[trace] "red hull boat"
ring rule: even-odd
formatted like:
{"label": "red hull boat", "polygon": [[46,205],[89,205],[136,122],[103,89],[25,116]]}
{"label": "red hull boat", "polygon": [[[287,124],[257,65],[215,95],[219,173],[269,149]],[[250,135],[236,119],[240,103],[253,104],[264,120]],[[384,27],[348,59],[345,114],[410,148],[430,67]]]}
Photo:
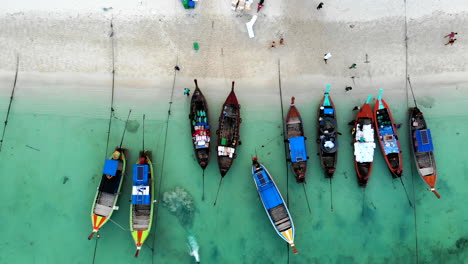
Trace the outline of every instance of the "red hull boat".
{"label": "red hull boat", "polygon": [[217,133],[218,137],[217,144],[217,159],[220,172],[222,177],[225,176],[232,165],[233,161],[236,157],[236,149],[239,143],[239,135],[241,119],[240,114],[240,106],[234,91],[234,82],[233,80],[231,91],[223,105],[219,120],[219,127]]}
{"label": "red hull boat", "polygon": [[355,167],[358,179],[358,185],[365,188],[372,173],[374,152],[375,147],[374,138],[374,129],[373,112],[369,104],[372,95],[369,96],[366,102],[361,108],[359,112],[356,117],[353,132],[353,137],[355,162]]}
{"label": "red hull boat", "polygon": [[286,132],[287,142],[289,146],[289,160],[296,179],[296,183],[305,183],[306,179],[307,161],[308,158],[306,150],[305,140],[301,116],[294,103],[296,97],[292,97],[290,107],[285,121],[286,127]]}

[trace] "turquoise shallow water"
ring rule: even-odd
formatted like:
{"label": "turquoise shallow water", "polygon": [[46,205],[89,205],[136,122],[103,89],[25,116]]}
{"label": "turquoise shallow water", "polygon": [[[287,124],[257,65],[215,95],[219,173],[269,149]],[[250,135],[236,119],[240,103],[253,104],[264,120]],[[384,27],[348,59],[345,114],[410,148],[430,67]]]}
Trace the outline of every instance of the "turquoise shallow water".
{"label": "turquoise shallow water", "polygon": [[[310,159],[305,189],[313,213],[308,212],[303,185],[296,184],[285,158],[282,134],[281,100],[276,90],[265,100],[247,104],[249,93],[241,89],[238,94],[242,109],[241,145],[238,150],[238,157],[223,182],[217,205],[213,205],[220,176],[214,154],[205,173],[205,201],[202,201],[202,171],[195,161],[191,143],[188,119],[188,98],[181,96],[182,89],[176,89],[169,118],[170,87],[167,92],[145,109],[153,108],[147,115],[145,126],[145,145],[152,151],[155,166],[158,203],[152,231],[138,259],[133,258],[135,248],[128,229],[131,171],[129,166],[119,202],[120,208],[100,231],[100,239],[86,240],[91,228],[90,210],[105,157],[119,144],[129,107],[117,98],[116,117],[112,123],[109,145],[109,151],[105,152],[108,124],[106,107],[96,107],[96,117],[68,114],[65,104],[56,113],[36,114],[27,97],[17,97],[11,112],[0,161],[0,174],[3,180],[0,190],[3,199],[0,250],[0,263],[194,263],[193,259],[187,252],[187,235],[192,234],[199,240],[201,263],[416,263],[463,263],[468,257],[467,209],[464,200],[468,183],[466,158],[468,146],[464,138],[468,130],[468,120],[462,107],[455,107],[465,101],[462,96],[456,99],[421,97],[421,105],[433,134],[440,177],[437,186],[442,197],[439,201],[428,191],[412,166],[406,124],[406,99],[387,98],[396,120],[404,124],[399,132],[404,156],[404,183],[414,208],[410,207],[401,182],[392,179],[385,166],[380,150],[376,150],[375,167],[363,200],[363,190],[357,186],[348,123],[353,117],[352,106],[364,103],[365,95],[333,96],[339,116],[340,145],[338,168],[333,181],[333,213],[330,209],[330,185],[319,166],[315,143],[316,131],[315,121],[316,109],[323,92],[311,91],[310,98],[298,97],[296,104],[303,117]],[[258,198],[250,172],[250,158],[255,155],[268,168],[289,206],[296,228],[296,244],[300,255],[295,255],[274,231]],[[176,217],[161,205],[161,194],[180,186],[193,196],[195,208],[192,227],[182,226]],[[132,122],[126,133],[123,146],[129,148],[128,164],[135,164],[142,139],[141,108],[133,105]],[[220,108],[229,90],[228,86],[219,88],[213,97],[201,86],[209,102],[212,126],[216,127]],[[291,95],[286,80],[283,84],[283,106],[286,113]],[[2,109],[7,109],[8,97],[2,97]],[[452,123],[447,117],[456,118],[460,122]],[[272,81],[272,87],[277,87],[277,82]]]}

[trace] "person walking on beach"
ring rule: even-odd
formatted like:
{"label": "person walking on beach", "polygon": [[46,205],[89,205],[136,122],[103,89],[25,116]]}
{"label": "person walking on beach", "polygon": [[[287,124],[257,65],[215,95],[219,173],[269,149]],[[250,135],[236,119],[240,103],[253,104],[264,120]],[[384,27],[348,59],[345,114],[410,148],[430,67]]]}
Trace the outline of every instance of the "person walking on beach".
{"label": "person walking on beach", "polygon": [[282,37],[279,42],[280,45],[284,45],[284,40]]}
{"label": "person walking on beach", "polygon": [[271,48],[276,48],[276,42],[274,41],[272,41],[271,46]]}
{"label": "person walking on beach", "polygon": [[350,69],[356,69],[356,65],[357,66],[354,62],[349,68]]}
{"label": "person walking on beach", "polygon": [[455,32],[451,32],[451,33],[445,36],[444,38],[448,38],[447,37],[450,39],[454,38],[456,34],[457,35],[459,33]]}
{"label": "person walking on beach", "polygon": [[322,2],[320,2],[317,7],[317,10],[319,10],[323,7],[324,3]]}
{"label": "person walking on beach", "polygon": [[180,67],[177,65],[173,68],[177,71],[180,71]]}
{"label": "person walking on beach", "polygon": [[184,91],[184,95],[187,95],[188,98],[190,94],[190,89],[189,88],[185,88]]}
{"label": "person walking on beach", "polygon": [[257,10],[257,14],[263,6],[264,0],[260,0],[258,4]]}
{"label": "person walking on beach", "polygon": [[345,89],[346,92],[350,91],[351,89],[352,91],[352,87],[350,86],[346,86]]}
{"label": "person walking on beach", "polygon": [[444,45],[450,45],[448,44],[453,45],[454,43],[457,39],[453,38],[452,38]]}
{"label": "person walking on beach", "polygon": [[328,53],[324,55],[324,61],[326,65],[328,60],[329,59],[332,57],[331,53]]}

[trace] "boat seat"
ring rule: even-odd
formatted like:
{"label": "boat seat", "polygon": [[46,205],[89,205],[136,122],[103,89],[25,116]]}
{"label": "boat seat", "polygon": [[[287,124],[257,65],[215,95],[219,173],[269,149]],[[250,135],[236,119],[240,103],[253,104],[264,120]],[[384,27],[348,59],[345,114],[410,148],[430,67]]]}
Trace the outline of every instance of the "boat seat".
{"label": "boat seat", "polygon": [[133,225],[133,229],[139,231],[143,231],[148,229],[149,225]]}
{"label": "boat seat", "polygon": [[132,218],[133,225],[149,225],[150,220],[149,219],[147,216],[146,219],[138,219]]}
{"label": "boat seat", "polygon": [[297,124],[301,123],[301,120],[297,118],[295,118],[287,122],[288,125],[293,124]]}
{"label": "boat seat", "polygon": [[288,219],[290,218],[286,217],[282,219],[273,223],[276,225],[278,225],[284,223],[284,222],[290,220]]}
{"label": "boat seat", "polygon": [[277,225],[277,229],[281,232],[282,232],[290,228],[291,228],[291,223],[288,218],[288,221],[285,222],[279,225]]}
{"label": "boat seat", "polygon": [[284,218],[288,218],[288,214],[284,205],[285,204],[281,204],[271,209],[269,209],[269,212],[274,222],[280,221],[284,219]]}
{"label": "boat seat", "polygon": [[110,193],[104,192],[100,192],[99,197],[97,201],[97,203],[105,206],[113,207],[113,206],[115,199],[115,195]]}
{"label": "boat seat", "polygon": [[137,210],[136,212],[135,210],[135,215],[138,216],[143,216],[148,215],[150,214],[150,210]]}
{"label": "boat seat", "polygon": [[420,173],[424,176],[432,175],[434,172],[433,168],[431,167],[427,167],[429,168],[422,168],[420,169]]}
{"label": "boat seat", "polygon": [[103,205],[96,203],[95,206],[94,210],[94,214],[102,216],[107,217],[109,216],[113,209],[113,207],[111,207]]}

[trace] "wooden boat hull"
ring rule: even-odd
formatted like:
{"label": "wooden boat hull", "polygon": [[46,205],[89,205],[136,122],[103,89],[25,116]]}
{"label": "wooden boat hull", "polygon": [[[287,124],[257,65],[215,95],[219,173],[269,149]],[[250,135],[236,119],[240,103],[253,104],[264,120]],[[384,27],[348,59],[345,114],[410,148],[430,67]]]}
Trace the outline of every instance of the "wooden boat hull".
{"label": "wooden boat hull", "polygon": [[301,115],[297,109],[294,104],[294,96],[291,102],[290,108],[286,117],[285,123],[286,127],[286,133],[287,141],[289,152],[289,159],[297,183],[306,183],[307,162],[308,158],[305,144],[305,140],[303,127]]}
{"label": "wooden boat hull", "polygon": [[275,182],[265,167],[257,161],[257,158],[253,158],[252,172],[253,178],[255,183],[264,208],[271,223],[278,235],[289,244],[293,249],[295,254],[297,254],[294,242],[295,230],[293,221],[287,206]]}
{"label": "wooden boat hull", "polygon": [[135,164],[140,165],[148,165],[149,169],[148,178],[148,185],[142,187],[149,187],[149,204],[133,204],[133,195],[139,191],[137,189],[143,185],[139,186],[137,182],[133,181],[132,202],[130,208],[130,231],[135,243],[137,250],[135,257],[137,257],[139,252],[141,249],[143,244],[147,238],[151,230],[153,220],[154,208],[154,201],[155,197],[154,188],[154,171],[152,161],[152,155],[151,151],[141,151],[139,156],[145,158],[146,162],[143,164],[139,161]]}
{"label": "wooden boat hull", "polygon": [[[437,169],[434,154],[432,143],[432,139],[422,112],[417,108],[417,107],[409,108],[409,120],[410,140],[412,144],[411,148],[415,164],[419,174],[423,180],[429,188],[429,191],[433,192],[439,199],[440,197],[435,188],[437,179]],[[421,141],[420,143],[426,143],[431,147],[419,150],[420,146],[418,144],[417,134],[419,134],[419,137],[426,142]],[[421,136],[425,135],[425,140]]]}
{"label": "wooden boat hull", "polygon": [[206,100],[203,94],[199,88],[195,79],[196,88],[192,96],[191,103],[189,118],[190,122],[191,132],[194,150],[196,159],[203,170],[207,167],[209,161],[210,153],[210,130],[208,114],[208,105]]}
{"label": "wooden boat hull", "polygon": [[384,99],[378,99],[375,104],[374,109],[374,117],[377,136],[381,150],[387,165],[394,178],[401,177],[403,172],[403,166],[402,155],[396,125],[389,107]]}
{"label": "wooden boat hull", "polygon": [[226,175],[230,168],[236,156],[236,149],[239,143],[239,136],[241,119],[240,112],[240,106],[234,91],[234,81],[232,84],[232,89],[225,102],[222,108],[219,119],[219,127],[217,133],[218,137],[217,142],[217,159],[220,172],[222,177]]}
{"label": "wooden boat hull", "polygon": [[[374,139],[374,126],[373,113],[369,103],[365,103],[361,108],[355,119],[355,125],[353,131],[354,154],[355,158],[354,160],[355,168],[357,174],[359,187],[360,186],[365,188],[367,184],[372,172],[374,151],[375,146]],[[362,159],[358,153],[361,151],[360,150],[367,151]],[[360,130],[365,126],[370,128],[370,130],[364,129]],[[361,132],[367,134],[361,137]],[[365,141],[360,142],[363,137]],[[355,139],[359,136],[359,140]]]}
{"label": "wooden boat hull", "polygon": [[324,96],[320,102],[317,112],[317,122],[318,120],[317,133],[318,137],[317,139],[319,158],[320,156],[320,163],[325,172],[326,177],[332,178],[336,169],[338,156],[338,136],[336,110],[333,102],[331,98],[327,91]]}
{"label": "wooden boat hull", "polygon": [[126,162],[126,155],[127,150],[122,148],[118,148],[114,149],[121,152],[119,163],[116,174],[112,179],[107,179],[105,175],[103,174],[94,199],[92,208],[91,213],[91,217],[93,228],[93,232],[89,235],[88,239],[91,239],[95,233],[97,233],[102,226],[110,219],[114,210],[118,210],[118,207],[116,206],[120,193],[121,188],[124,178],[125,174]]}

